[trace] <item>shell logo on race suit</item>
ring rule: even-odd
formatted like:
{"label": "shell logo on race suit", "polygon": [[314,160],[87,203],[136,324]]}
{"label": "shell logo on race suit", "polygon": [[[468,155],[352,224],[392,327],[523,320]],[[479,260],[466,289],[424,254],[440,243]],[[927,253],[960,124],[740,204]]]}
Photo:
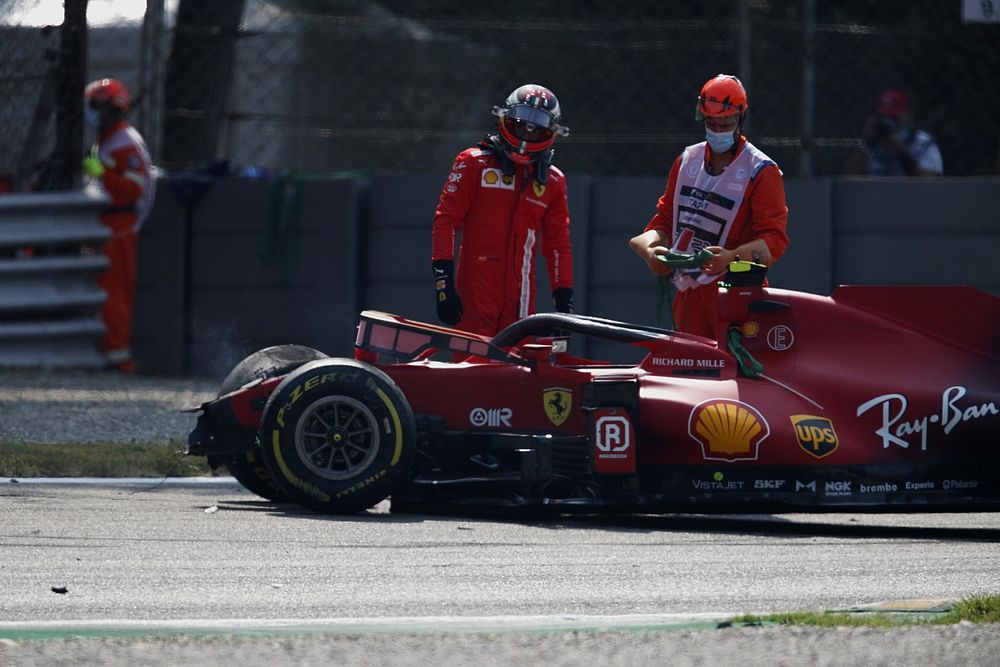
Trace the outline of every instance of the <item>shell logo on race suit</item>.
{"label": "shell logo on race suit", "polygon": [[794,429],[796,438],[801,448],[807,453],[817,458],[823,458],[834,452],[840,445],[831,420],[821,417],[809,415],[791,415],[790,419]]}
{"label": "shell logo on race suit", "polygon": [[511,177],[505,177],[500,169],[496,168],[487,168],[482,171],[481,182],[481,187],[514,190],[514,179]]}
{"label": "shell logo on race suit", "polygon": [[621,408],[599,408],[594,411],[593,457],[594,471],[600,474],[634,474],[636,466],[635,434],[632,422],[627,412]]}
{"label": "shell logo on race suit", "polygon": [[546,415],[553,425],[558,426],[562,425],[566,420],[570,413],[572,405],[572,391],[568,389],[554,387],[545,389],[542,396],[543,400],[543,407]]}
{"label": "shell logo on race suit", "polygon": [[701,445],[703,458],[707,460],[719,460],[732,461],[757,459],[760,445],[770,434],[769,425],[762,415],[750,405],[730,399],[709,399],[698,404],[692,411],[689,418],[689,435]]}

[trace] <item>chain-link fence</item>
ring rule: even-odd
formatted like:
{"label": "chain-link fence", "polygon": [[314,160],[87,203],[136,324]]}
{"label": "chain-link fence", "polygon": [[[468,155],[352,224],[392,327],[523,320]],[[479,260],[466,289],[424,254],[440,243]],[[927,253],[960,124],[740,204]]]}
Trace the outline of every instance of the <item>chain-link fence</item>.
{"label": "chain-link fence", "polygon": [[[757,0],[704,3],[640,0],[474,3],[463,0],[229,0],[149,0],[145,14],[102,23],[93,19],[94,8],[138,3],[90,0],[88,79],[111,75],[125,81],[137,99],[133,120],[147,138],[157,162],[172,172],[222,160],[276,170],[347,171],[446,170],[454,154],[496,126],[489,110],[521,83],[538,82],[557,92],[571,136],[557,142],[557,164],[570,173],[663,175],[682,147],[704,136],[692,113],[700,84],[718,72],[737,73],[749,88],[751,105],[746,134],[791,176],[840,174],[882,89],[896,87],[911,96],[917,124],[937,137],[948,176],[997,174],[1000,130],[1000,23],[963,21],[963,0],[873,0],[849,2]],[[47,0],[0,0],[0,124],[0,176],[18,189],[54,155],[59,94],[54,80],[65,30],[41,27],[34,18],[39,6],[63,4]],[[982,15],[1000,17],[995,0],[976,3]]]}

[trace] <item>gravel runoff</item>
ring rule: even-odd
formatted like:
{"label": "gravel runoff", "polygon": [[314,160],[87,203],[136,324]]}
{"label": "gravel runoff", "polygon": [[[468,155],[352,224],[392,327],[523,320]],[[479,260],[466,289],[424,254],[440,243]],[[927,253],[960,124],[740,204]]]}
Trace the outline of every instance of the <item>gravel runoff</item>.
{"label": "gravel runoff", "polygon": [[37,444],[162,443],[185,441],[196,420],[196,414],[183,412],[215,397],[222,379],[210,378],[173,378],[123,374],[115,372],[0,370],[0,442]]}
{"label": "gravel runoff", "polygon": [[586,664],[608,665],[737,666],[796,666],[844,667],[850,665],[995,665],[1000,652],[1000,633],[996,625],[975,626],[966,622],[962,625],[888,630],[868,628],[741,628],[724,630],[612,633],[399,635],[214,638],[77,639],[34,641],[0,640],[0,663],[11,666],[103,664],[112,665],[195,664],[206,667],[342,664],[355,665],[435,665],[475,663],[478,667],[543,664],[552,667]]}

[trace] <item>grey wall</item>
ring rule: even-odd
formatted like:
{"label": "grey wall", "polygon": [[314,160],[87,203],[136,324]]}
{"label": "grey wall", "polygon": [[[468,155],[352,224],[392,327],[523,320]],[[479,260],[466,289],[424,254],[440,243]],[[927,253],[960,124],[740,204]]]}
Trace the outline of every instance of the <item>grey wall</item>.
{"label": "grey wall", "polygon": [[[190,220],[168,185],[159,189],[155,209],[141,236],[134,350],[143,372],[171,374],[189,373],[222,376],[248,353],[274,344],[297,343],[340,355],[351,355],[358,307],[359,244],[358,235],[365,181],[348,178],[315,180],[305,178],[292,183],[283,204],[288,214],[282,219],[271,199],[282,196],[283,187],[256,180],[230,179],[217,181],[195,204]],[[298,205],[288,203],[291,196],[299,197]]]}
{"label": "grey wall", "polygon": [[[403,172],[360,177],[297,176],[290,190],[264,181],[240,179],[219,180],[195,203],[190,222],[168,183],[161,184],[153,213],[141,235],[135,351],[144,373],[223,375],[242,357],[263,346],[284,343],[305,344],[339,356],[351,354],[357,313],[363,309],[378,309],[429,322],[436,322],[429,264],[431,223],[445,173]],[[1000,178],[957,180],[786,179],[791,247],[770,272],[771,285],[829,295],[839,283],[967,284],[1000,294],[1000,265],[993,261],[1000,247]],[[578,312],[647,324],[657,324],[657,283],[627,246],[628,238],[641,231],[650,218],[666,179],[568,175]],[[574,352],[616,360],[631,359],[619,345],[574,341]],[[537,310],[552,309],[548,279],[539,258]],[[260,256],[267,238],[284,239],[270,262]]]}
{"label": "grey wall", "polygon": [[369,215],[361,226],[364,230],[366,263],[362,275],[363,290],[362,309],[375,309],[403,315],[416,320],[436,322],[430,258],[432,221],[437,201],[447,173],[436,174],[403,172],[373,176],[369,196]]}
{"label": "grey wall", "polygon": [[154,206],[138,236],[137,258],[138,266],[137,288],[134,311],[132,348],[134,357],[142,363],[142,372],[157,374],[178,374],[184,371],[185,301],[188,260],[186,250],[187,232],[184,207],[170,191],[170,184],[165,178],[158,181]]}
{"label": "grey wall", "polygon": [[971,178],[924,181],[841,179],[834,182],[833,224],[835,232],[832,249],[834,284],[967,284],[1000,294],[1000,266],[997,259],[1000,254],[1000,178]]}

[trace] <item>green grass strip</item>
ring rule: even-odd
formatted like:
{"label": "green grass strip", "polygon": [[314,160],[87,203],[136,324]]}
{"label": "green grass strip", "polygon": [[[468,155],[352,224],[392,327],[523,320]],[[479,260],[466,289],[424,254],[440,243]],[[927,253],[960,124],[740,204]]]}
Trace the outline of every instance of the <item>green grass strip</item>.
{"label": "green grass strip", "polygon": [[67,445],[63,444],[16,444],[0,442],[0,478],[57,477],[162,477],[209,476],[211,472],[204,457],[191,457],[184,455],[185,447],[179,440],[167,443],[115,443]]}
{"label": "green grass strip", "polygon": [[764,615],[745,614],[726,621],[722,626],[731,627],[762,626],[760,625],[831,627],[865,627],[888,628],[910,625],[928,624],[933,625],[948,625],[966,621],[974,623],[1000,623],[1000,595],[976,595],[958,601],[946,612],[833,612],[792,612]]}
{"label": "green grass strip", "polygon": [[948,623],[955,623],[964,620],[976,623],[1000,623],[1000,595],[983,595],[966,598],[956,603],[942,618],[941,622]]}

